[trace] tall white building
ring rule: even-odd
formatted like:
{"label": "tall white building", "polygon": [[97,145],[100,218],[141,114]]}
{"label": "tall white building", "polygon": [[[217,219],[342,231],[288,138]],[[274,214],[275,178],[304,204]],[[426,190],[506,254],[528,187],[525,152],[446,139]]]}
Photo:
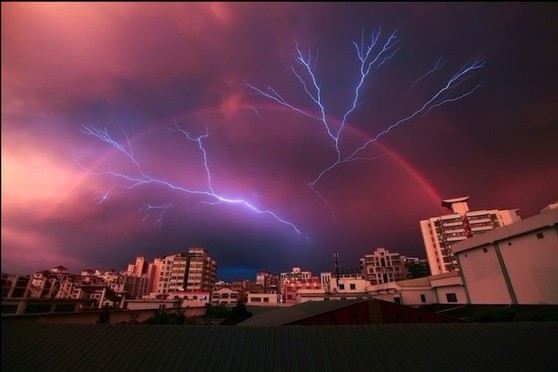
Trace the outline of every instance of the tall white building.
{"label": "tall white building", "polygon": [[134,275],[140,277],[145,274],[147,273],[148,266],[148,262],[144,257],[140,256],[139,255],[136,259],[135,263],[129,263],[126,272],[129,275]]}
{"label": "tall white building", "polygon": [[467,202],[470,197],[461,197],[459,198],[442,200],[442,206],[446,207],[453,213],[439,216],[420,221],[420,225],[428,261],[432,275],[458,270],[457,266],[457,262],[452,252],[451,247],[455,243],[491,230],[495,228],[509,225],[520,220],[517,210],[490,210],[470,211]]}
{"label": "tall white building", "polygon": [[140,256],[136,258],[136,262],[134,266],[134,274],[139,277],[140,277],[147,272],[148,264],[144,257]]}
{"label": "tall white building", "polygon": [[147,270],[148,284],[147,293],[151,294],[152,293],[156,293],[159,287],[160,278],[164,260],[163,258],[155,258],[154,261],[148,264],[148,272]]}
{"label": "tall white building", "polygon": [[209,257],[207,251],[203,248],[190,248],[188,255],[187,265],[188,269],[186,288],[187,291],[213,291],[217,276],[217,263]]}
{"label": "tall white building", "polygon": [[216,282],[217,268],[216,262],[209,257],[207,251],[203,248],[191,248],[188,253],[181,253],[163,257],[159,278],[159,283],[157,293],[164,294],[164,293],[186,291],[212,291]]}

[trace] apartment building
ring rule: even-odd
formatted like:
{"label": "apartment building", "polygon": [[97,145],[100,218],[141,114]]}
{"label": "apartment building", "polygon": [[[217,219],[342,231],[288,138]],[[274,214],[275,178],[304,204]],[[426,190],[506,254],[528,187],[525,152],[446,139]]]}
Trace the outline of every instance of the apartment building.
{"label": "apartment building", "polygon": [[420,221],[420,226],[427,257],[430,269],[432,275],[458,270],[457,262],[452,251],[452,245],[460,241],[482,234],[495,228],[509,225],[520,220],[517,210],[488,210],[470,211],[467,203],[469,196],[443,200],[441,205],[451,210],[450,214],[433,217]]}
{"label": "apartment building", "polygon": [[256,283],[262,286],[262,287],[264,291],[273,290],[271,289],[277,290],[279,279],[278,275],[269,272],[265,270],[261,270],[263,271],[259,271],[256,275]]}
{"label": "apartment building", "polygon": [[188,253],[180,253],[164,257],[160,265],[159,283],[157,293],[162,294],[180,291],[212,291],[216,282],[217,268],[216,262],[210,258],[207,252],[204,248],[191,248]]}
{"label": "apartment building", "polygon": [[309,271],[302,271],[300,267],[293,267],[291,272],[284,272],[280,274],[279,291],[279,302],[293,304],[297,302],[297,291],[301,288],[315,288],[320,285],[320,279],[317,277],[312,277],[312,273]]}
{"label": "apartment building", "polygon": [[239,291],[234,289],[227,286],[225,286],[216,290],[211,293],[211,304],[217,306],[221,305],[230,307],[234,307],[239,303],[240,293]]}
{"label": "apartment building", "polygon": [[373,285],[387,283],[407,279],[407,269],[406,265],[407,261],[405,256],[403,256],[398,253],[392,253],[384,248],[378,248],[371,254],[365,255],[365,257],[360,259],[360,267],[363,277]]}
{"label": "apartment building", "polygon": [[156,293],[159,287],[161,273],[163,265],[164,259],[159,257],[155,258],[153,262],[149,262],[148,265],[147,275],[148,281],[147,294],[151,294]]}

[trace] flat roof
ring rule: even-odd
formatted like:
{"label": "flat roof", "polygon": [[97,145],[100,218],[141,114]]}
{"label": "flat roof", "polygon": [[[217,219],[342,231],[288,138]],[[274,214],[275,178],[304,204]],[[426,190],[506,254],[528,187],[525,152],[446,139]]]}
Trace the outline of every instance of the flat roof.
{"label": "flat roof", "polygon": [[441,205],[444,207],[446,207],[451,209],[452,204],[462,202],[466,202],[471,197],[467,196],[466,197],[462,197],[450,199],[443,199]]}
{"label": "flat roof", "polygon": [[552,209],[538,214],[518,221],[506,226],[496,228],[471,238],[460,241],[452,245],[452,250],[454,254],[473,249],[489,244],[508,239],[547,227],[558,225],[558,209]]}

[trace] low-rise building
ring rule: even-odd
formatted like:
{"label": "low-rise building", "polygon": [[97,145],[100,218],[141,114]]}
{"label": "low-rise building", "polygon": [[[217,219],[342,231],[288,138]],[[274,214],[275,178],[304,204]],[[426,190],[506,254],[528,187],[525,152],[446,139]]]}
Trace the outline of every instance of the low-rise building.
{"label": "low-rise building", "polygon": [[459,273],[455,271],[432,276],[374,285],[367,288],[368,295],[373,298],[405,305],[412,306],[418,306],[432,304],[463,304],[467,303],[467,299],[463,285]]}
{"label": "low-rise building", "polygon": [[452,247],[460,268],[469,302],[473,304],[558,304],[558,202],[543,209],[540,213],[510,225],[501,227],[458,243]]}
{"label": "low-rise building", "polygon": [[248,293],[247,304],[249,306],[278,306],[278,297],[276,292],[272,292],[270,293]]}
{"label": "low-rise building", "polygon": [[211,297],[211,304],[217,306],[221,305],[229,307],[233,307],[237,305],[239,301],[240,292],[227,286],[224,286],[212,292]]}

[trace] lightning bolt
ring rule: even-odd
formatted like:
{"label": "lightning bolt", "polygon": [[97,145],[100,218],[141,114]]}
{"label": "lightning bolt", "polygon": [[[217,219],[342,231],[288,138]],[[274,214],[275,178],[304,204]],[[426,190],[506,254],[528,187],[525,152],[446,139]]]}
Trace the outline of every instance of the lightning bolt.
{"label": "lightning bolt", "polygon": [[447,60],[443,57],[440,57],[437,61],[433,68],[428,71],[424,74],[415,80],[411,85],[405,97],[408,97],[411,92],[414,88],[419,82],[435,72],[440,69],[444,66]]}
{"label": "lightning bolt", "polygon": [[146,203],[139,208],[140,211],[144,211],[145,213],[143,220],[145,222],[149,216],[149,215],[152,210],[156,210],[159,211],[159,216],[156,220],[156,222],[160,225],[158,226],[162,226],[164,218],[165,213],[173,206],[171,201],[171,203],[160,205],[154,205]]}
{"label": "lightning bolt", "polygon": [[[106,128],[101,129],[88,125],[83,125],[81,132],[86,135],[92,136],[109,145],[125,156],[134,166],[135,173],[121,173],[113,170],[99,171],[92,171],[76,160],[79,166],[90,174],[110,176],[121,181],[120,188],[131,189],[146,185],[158,185],[180,193],[197,196],[202,199],[199,203],[210,205],[229,204],[243,207],[257,214],[267,215],[282,224],[289,226],[297,233],[308,239],[295,224],[281,217],[272,211],[260,208],[246,200],[238,198],[230,198],[216,192],[212,185],[212,176],[208,160],[208,155],[203,143],[209,136],[210,132],[207,126],[204,134],[195,136],[176,124],[166,129],[182,134],[188,141],[196,144],[201,154],[206,175],[207,188],[191,188],[162,179],[153,177],[145,171],[135,156],[128,136],[124,130],[125,143],[121,143],[114,139]],[[159,205],[143,204],[139,210],[146,213],[145,220],[150,212],[159,211],[159,216],[155,222],[162,224],[165,213],[174,205],[171,203]],[[112,188],[99,199],[104,202]]]}
{"label": "lightning bolt", "polygon": [[106,191],[103,195],[97,198],[99,200],[98,203],[98,204],[102,204],[107,201],[108,198],[110,193],[114,187],[114,184],[110,189]]}
{"label": "lightning bolt", "polygon": [[[360,42],[353,42],[358,60],[359,66],[359,75],[352,91],[352,99],[348,107],[342,114],[336,116],[342,118],[337,127],[327,120],[335,115],[327,115],[327,108],[322,99],[322,95],[311,52],[304,54],[296,42],[296,55],[295,59],[300,68],[289,67],[315,108],[314,113],[301,108],[271,87],[264,90],[246,82],[245,86],[262,96],[297,113],[316,120],[321,124],[331,142],[336,155],[334,160],[317,173],[316,177],[307,184],[329,208],[335,220],[335,214],[329,203],[316,187],[325,175],[331,172],[340,165],[361,160],[377,159],[377,157],[368,157],[363,155],[364,150],[372,143],[389,133],[396,128],[420,116],[425,115],[435,108],[465,98],[473,93],[483,85],[481,83],[463,92],[456,92],[458,88],[467,80],[484,67],[485,61],[478,59],[464,66],[456,72],[440,87],[430,95],[422,105],[399,120],[391,124],[360,146],[356,146],[343,153],[340,144],[342,135],[350,115],[356,110],[360,100],[361,90],[372,71],[379,69],[393,58],[399,50],[399,42],[396,30],[382,37],[382,29],[372,32],[369,38],[365,39],[365,31],[362,32]],[[447,60],[441,56],[432,68],[414,81],[408,91],[407,96],[419,82],[440,70],[445,64]]]}

